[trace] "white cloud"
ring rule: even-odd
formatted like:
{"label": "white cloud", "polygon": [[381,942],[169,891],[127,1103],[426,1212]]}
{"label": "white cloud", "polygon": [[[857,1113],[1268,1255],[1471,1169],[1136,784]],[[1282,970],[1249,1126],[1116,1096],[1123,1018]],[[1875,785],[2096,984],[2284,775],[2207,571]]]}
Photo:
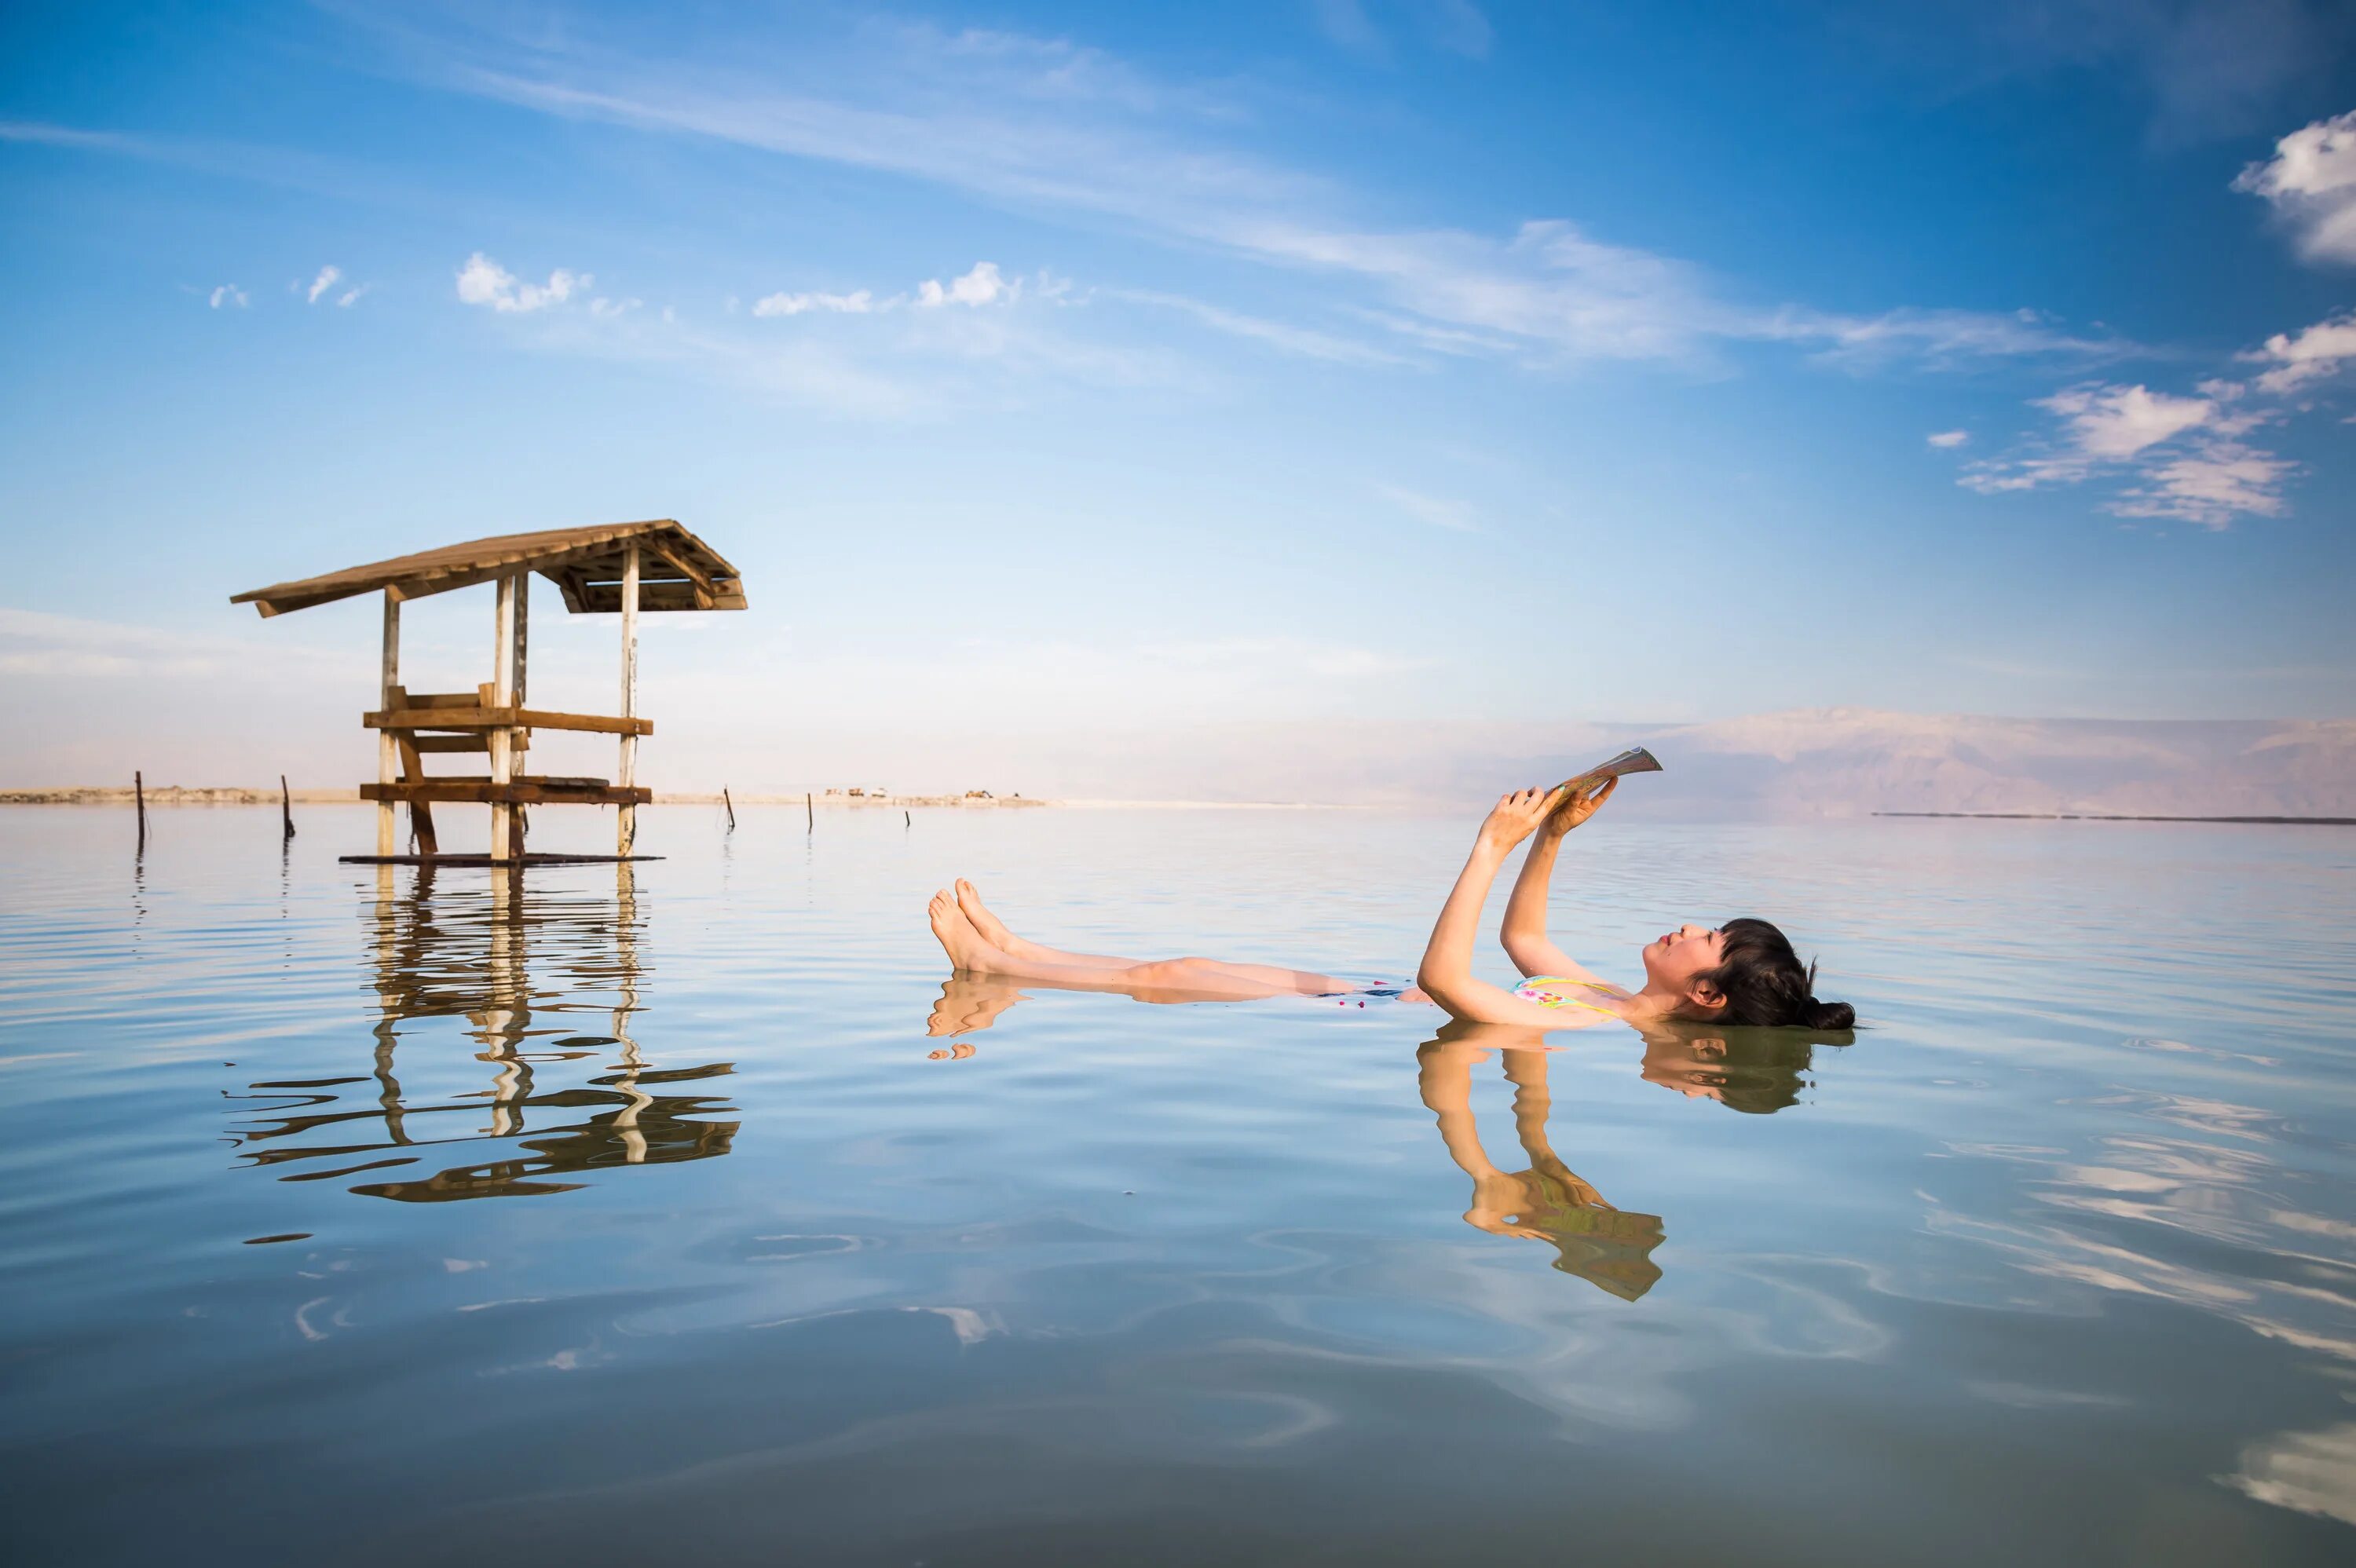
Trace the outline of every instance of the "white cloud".
{"label": "white cloud", "polygon": [[321,297],[340,280],[343,274],[338,267],[329,264],[323,267],[308,288],[305,296],[306,304],[316,304]]}
{"label": "white cloud", "polygon": [[594,276],[557,268],[544,286],[524,283],[479,251],[472,254],[456,275],[457,294],[462,303],[489,306],[498,313],[527,313],[564,304],[576,289],[587,289],[594,284]]}
{"label": "white cloud", "polygon": [[2254,380],[2260,390],[2279,395],[2292,391],[2303,385],[2337,375],[2345,361],[2356,357],[2356,310],[2306,327],[2295,334],[2278,334],[2267,339],[2262,348],[2243,356],[2245,360],[2272,363],[2274,368],[2260,374]]}
{"label": "white cloud", "polygon": [[338,308],[348,308],[372,288],[373,284],[362,284],[343,293],[335,302]]}
{"label": "white cloud", "polygon": [[2214,380],[2202,383],[2203,398],[2186,398],[2136,386],[2091,384],[2068,389],[2033,403],[2061,419],[2059,438],[2014,457],[1987,459],[1966,464],[1957,483],[1985,495],[2021,491],[2110,476],[2128,481],[2103,507],[2118,516],[2180,520],[2221,529],[2241,516],[2280,516],[2287,507],[2280,491],[2297,466],[2238,439],[2276,415],[2265,409],[2226,411],[2246,390],[2240,383]]}
{"label": "white cloud", "polygon": [[[959,306],[977,307],[1012,303],[1022,296],[1023,280],[1006,278],[996,263],[980,261],[966,273],[945,283],[938,280],[925,280],[912,292],[879,298],[866,288],[845,293],[821,292],[777,293],[764,297],[755,303],[751,313],[759,317],[793,316],[813,313],[864,315],[895,311],[906,305],[924,310]],[[1052,299],[1068,288],[1068,284],[1050,281],[1044,292]]]}
{"label": "white cloud", "polygon": [[1968,432],[1962,430],[1953,430],[1929,434],[1925,439],[1931,447],[1944,450],[1958,448],[1965,444],[1969,439]]}
{"label": "white cloud", "polygon": [[617,300],[601,296],[593,299],[588,306],[593,316],[608,319],[617,317],[642,306],[643,301],[635,297]]}
{"label": "white cloud", "polygon": [[1437,528],[1462,532],[1480,531],[1477,518],[1470,504],[1462,500],[1430,496],[1400,486],[1387,484],[1376,486],[1376,493],[1418,520]]}
{"label": "white cloud", "polygon": [[2111,386],[2090,385],[2071,389],[2036,403],[2063,417],[2073,445],[2082,454],[2096,460],[2122,461],[2209,421],[2218,411],[2214,401],[2153,392],[2142,385]]}
{"label": "white cloud", "polygon": [[814,312],[850,314],[867,314],[877,308],[871,291],[860,290],[847,294],[823,293],[774,293],[755,301],[751,313],[757,317],[791,316]]}
{"label": "white cloud", "polygon": [[213,288],[208,296],[209,308],[219,310],[226,307],[242,309],[249,305],[249,295],[235,284],[225,283]]}
{"label": "white cloud", "polygon": [[2167,457],[2145,469],[2142,483],[2127,488],[2105,508],[2119,516],[2178,519],[2222,529],[2241,515],[2280,516],[2286,508],[2280,488],[2295,465],[2231,439],[2201,442],[2192,451]]}
{"label": "white cloud", "polygon": [[2356,110],[2329,119],[2315,122],[2279,139],[2273,159],[2249,165],[2233,182],[2233,189],[2263,197],[2292,225],[2300,254],[2308,259],[2356,263]]}
{"label": "white cloud", "polygon": [[1020,294],[1021,280],[1006,281],[994,262],[980,261],[968,272],[945,285],[934,279],[919,283],[914,304],[919,308],[937,308],[948,305],[983,306],[1002,302],[1011,302]]}

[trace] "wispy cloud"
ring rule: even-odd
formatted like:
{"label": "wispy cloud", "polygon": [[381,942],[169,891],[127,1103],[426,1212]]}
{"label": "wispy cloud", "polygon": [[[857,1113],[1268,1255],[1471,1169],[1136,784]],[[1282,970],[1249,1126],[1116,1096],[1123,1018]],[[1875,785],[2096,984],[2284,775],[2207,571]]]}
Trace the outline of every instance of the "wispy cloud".
{"label": "wispy cloud", "polygon": [[2247,165],[2233,183],[2233,189],[2263,197],[2291,227],[2299,253],[2310,260],[2356,263],[2356,110],[2329,119],[2315,122],[2279,139],[2273,158]]}
{"label": "wispy cloud", "polygon": [[860,290],[850,293],[776,293],[757,300],[752,307],[752,314],[758,317],[793,316],[813,312],[863,315],[876,309],[875,298],[869,290]]}
{"label": "wispy cloud", "polygon": [[2280,516],[2287,507],[2281,489],[2297,466],[2242,439],[2276,416],[2272,411],[2238,406],[2246,389],[2237,382],[2204,382],[2202,397],[2179,396],[2136,385],[2083,384],[2033,402],[2058,418],[2058,431],[2022,451],[1966,464],[1958,483],[1986,495],[2113,478],[2125,481],[2103,508],[2120,517],[2181,520],[2217,529],[2244,516]]}
{"label": "wispy cloud", "polygon": [[[1437,48],[1474,60],[1487,58],[1494,40],[1494,31],[1483,11],[1471,0],[1398,0],[1384,8],[1393,13],[1396,27]],[[1314,0],[1313,14],[1321,30],[1335,46],[1376,61],[1390,58],[1389,33],[1376,22],[1365,0]]]}
{"label": "wispy cloud", "polygon": [[1405,362],[1405,357],[1366,344],[1318,330],[1240,313],[1202,300],[1155,291],[1111,288],[1096,291],[1092,296],[1178,311],[1218,331],[1267,345],[1287,353],[1340,363],[1365,365],[1394,365]]}
{"label": "wispy cloud", "polygon": [[1409,516],[1430,526],[1458,532],[1479,532],[1478,519],[1471,504],[1462,500],[1433,496],[1394,485],[1376,485],[1376,493]]}
{"label": "wispy cloud", "polygon": [[330,264],[322,267],[305,293],[305,304],[314,304],[340,280],[343,275],[339,267]]}
{"label": "wispy cloud", "polygon": [[1900,360],[1936,366],[1992,358],[2115,353],[2118,345],[2070,333],[2032,314],[1903,307],[1865,315],[1738,301],[1698,266],[1607,240],[1568,220],[1533,219],[1501,239],[1460,230],[1369,229],[1335,219],[1354,199],[1331,183],[1227,146],[1220,134],[1238,112],[1208,91],[1163,85],[1096,53],[1042,40],[898,27],[862,35],[861,70],[828,73],[780,59],[775,70],[672,59],[569,29],[559,43],[477,33],[443,39],[439,79],[458,90],[556,114],[714,141],[940,183],[1005,205],[1079,211],[1192,245],[1209,245],[1280,269],[1349,279],[1370,306],[1419,347],[1501,354],[1541,363],[1589,360],[1705,362],[1725,342],[1783,342],[1852,366]]}
{"label": "wispy cloud", "polygon": [[251,302],[246,292],[233,283],[223,283],[211,289],[207,296],[209,308],[216,310],[226,308],[245,309]]}
{"label": "wispy cloud", "polygon": [[2172,454],[2145,468],[2142,482],[2127,486],[2105,508],[2118,516],[2180,520],[2221,529],[2241,516],[2281,516],[2287,508],[2281,488],[2296,465],[2235,440],[2224,439],[2203,442],[2190,451]]}
{"label": "wispy cloud", "polygon": [[479,251],[472,254],[456,273],[456,296],[466,304],[487,306],[499,314],[528,313],[562,304],[577,291],[594,286],[594,276],[560,268],[552,272],[546,284],[526,283]]}
{"label": "wispy cloud", "polygon": [[155,679],[236,676],[326,680],[352,678],[359,667],[356,660],[340,654],[286,660],[284,640],[231,637],[191,630],[91,620],[46,612],[0,607],[0,676]]}
{"label": "wispy cloud", "polygon": [[1961,429],[1930,433],[1926,438],[1927,444],[1933,448],[1946,450],[1957,448],[1966,444],[1969,440],[1969,432]]}
{"label": "wispy cloud", "polygon": [[2278,334],[2267,339],[2263,347],[2242,357],[2246,361],[2269,364],[2273,367],[2258,375],[2254,381],[2259,389],[2273,394],[2286,394],[2337,375],[2348,360],[2356,359],[2356,311],[2351,311],[2289,334]]}
{"label": "wispy cloud", "polygon": [[788,317],[810,314],[864,315],[886,313],[906,308],[924,310],[955,307],[977,308],[1015,303],[1023,294],[1023,280],[1006,277],[996,263],[982,260],[966,272],[945,283],[937,279],[923,280],[909,291],[879,298],[871,289],[862,289],[845,293],[820,292],[781,292],[759,298],[751,308],[756,317]]}

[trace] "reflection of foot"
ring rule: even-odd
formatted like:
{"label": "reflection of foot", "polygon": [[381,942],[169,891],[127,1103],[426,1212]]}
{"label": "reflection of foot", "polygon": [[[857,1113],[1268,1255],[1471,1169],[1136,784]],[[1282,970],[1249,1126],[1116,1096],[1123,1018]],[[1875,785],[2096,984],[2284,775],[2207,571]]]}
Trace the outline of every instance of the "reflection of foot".
{"label": "reflection of foot", "polygon": [[968,880],[960,879],[954,884],[957,904],[984,941],[1010,954],[1020,955],[1026,944],[1016,938],[1000,919],[984,905],[975,886]]}
{"label": "reflection of foot", "polygon": [[943,983],[941,997],[935,1003],[926,1031],[931,1037],[955,1037],[989,1028],[998,1017],[1023,997],[1023,993],[1010,981],[960,974]]}
{"label": "reflection of foot", "polygon": [[928,916],[933,932],[956,968],[966,971],[983,974],[996,966],[994,961],[1004,955],[983,939],[959,908],[954,896],[946,890],[937,892],[928,906]]}
{"label": "reflection of foot", "polygon": [[958,1042],[951,1047],[935,1050],[927,1054],[927,1060],[932,1061],[971,1059],[975,1053],[975,1047],[969,1042]]}

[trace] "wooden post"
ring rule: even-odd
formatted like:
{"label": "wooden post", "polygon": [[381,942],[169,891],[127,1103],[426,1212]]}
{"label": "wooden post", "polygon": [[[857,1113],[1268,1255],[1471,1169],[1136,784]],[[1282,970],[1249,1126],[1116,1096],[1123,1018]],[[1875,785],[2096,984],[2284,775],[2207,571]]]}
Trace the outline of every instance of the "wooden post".
{"label": "wooden post", "polygon": [[296,831],[291,816],[291,795],[285,775],[282,774],[283,841],[291,841]]}
{"label": "wooden post", "polygon": [[[641,568],[641,547],[634,541],[626,548],[624,571],[620,592],[621,647],[620,717],[635,718],[635,692],[637,669],[637,625]],[[635,805],[625,803],[617,807],[617,853],[625,857],[635,853]],[[626,732],[620,737],[617,784],[623,788],[634,787],[637,737]]]}
{"label": "wooden post", "polygon": [[806,834],[814,834],[814,794],[806,791]]}
{"label": "wooden post", "polygon": [[134,796],[136,808],[138,848],[143,853],[147,829],[144,794],[144,777],[141,772],[134,770]]}
{"label": "wooden post", "polygon": [[[515,585],[513,678],[513,704],[520,709],[528,704],[528,612],[531,572],[525,571],[512,574]],[[511,858],[520,862],[525,858],[530,808],[519,805],[511,808],[509,831]],[[529,745],[529,731],[519,727],[513,731],[510,750],[510,773],[520,771],[516,765]]]}
{"label": "wooden post", "polygon": [[[515,703],[515,667],[516,574],[510,572],[497,579],[495,616],[493,704],[503,709]],[[501,726],[488,731],[490,777],[494,787],[512,784],[512,730]],[[490,857],[495,865],[510,859],[513,806],[502,799],[492,802]]]}
{"label": "wooden post", "polygon": [[723,785],[723,804],[726,808],[729,829],[733,833],[736,825],[733,808],[733,801],[726,787]]}
{"label": "wooden post", "polygon": [[[380,709],[389,709],[393,706],[399,676],[400,603],[392,588],[385,589],[383,598],[380,663]],[[377,807],[377,855],[381,858],[396,854],[394,802],[381,799]],[[391,731],[379,731],[379,784],[388,785],[395,782],[397,766],[397,741]]]}

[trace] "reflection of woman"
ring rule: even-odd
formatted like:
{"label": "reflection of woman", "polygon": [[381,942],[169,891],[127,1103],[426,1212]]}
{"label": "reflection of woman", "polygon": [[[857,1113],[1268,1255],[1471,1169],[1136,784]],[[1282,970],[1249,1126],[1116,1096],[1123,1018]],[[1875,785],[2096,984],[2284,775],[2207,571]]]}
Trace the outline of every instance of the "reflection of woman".
{"label": "reflection of woman", "polygon": [[1809,1032],[1789,1029],[1739,1029],[1700,1032],[1668,1028],[1645,1030],[1645,1050],[1640,1072],[1645,1081],[1691,1097],[1714,1100],[1738,1112],[1767,1115],[1797,1103],[1817,1045],[1845,1046],[1853,1038],[1845,1031]]}
{"label": "reflection of woman", "polygon": [[[1656,1216],[1618,1211],[1561,1161],[1547,1136],[1550,1107],[1547,1056],[1529,1032],[1492,1026],[1451,1024],[1419,1050],[1419,1087],[1451,1157],[1473,1181],[1473,1200],[1463,1217],[1468,1223],[1494,1233],[1547,1242],[1558,1252],[1555,1265],[1628,1301],[1642,1296],[1661,1275],[1648,1253],[1663,1238],[1662,1221]],[[1505,1076],[1515,1085],[1514,1110],[1516,1136],[1531,1165],[1519,1174],[1506,1174],[1492,1163],[1480,1139],[1470,1103],[1472,1067],[1486,1059],[1491,1046],[1500,1049]]]}
{"label": "reflection of woman", "polygon": [[[1436,1002],[1459,1020],[1546,1029],[1586,1027],[1615,1019],[1644,1029],[1676,1019],[1734,1025],[1847,1029],[1855,1015],[1846,1004],[1820,1002],[1812,994],[1814,965],[1803,966],[1784,934],[1764,920],[1739,919],[1715,928],[1687,923],[1642,949],[1644,985],[1632,992],[1604,982],[1563,954],[1547,936],[1545,916],[1548,886],[1561,840],[1608,799],[1617,781],[1608,781],[1599,792],[1529,789],[1504,796],[1483,823],[1474,848],[1440,914],[1418,974],[1419,989],[1362,985],[1315,972],[1193,957],[1145,961],[1054,949],[1016,936],[984,905],[969,881],[936,895],[928,912],[935,934],[959,972],[1065,988],[1120,991],[1153,1002],[1226,1000],[1298,995],[1345,1000],[1384,997]],[[1537,833],[1508,904],[1503,941],[1525,978],[1510,990],[1473,977],[1470,965],[1482,908],[1507,854]]]}

